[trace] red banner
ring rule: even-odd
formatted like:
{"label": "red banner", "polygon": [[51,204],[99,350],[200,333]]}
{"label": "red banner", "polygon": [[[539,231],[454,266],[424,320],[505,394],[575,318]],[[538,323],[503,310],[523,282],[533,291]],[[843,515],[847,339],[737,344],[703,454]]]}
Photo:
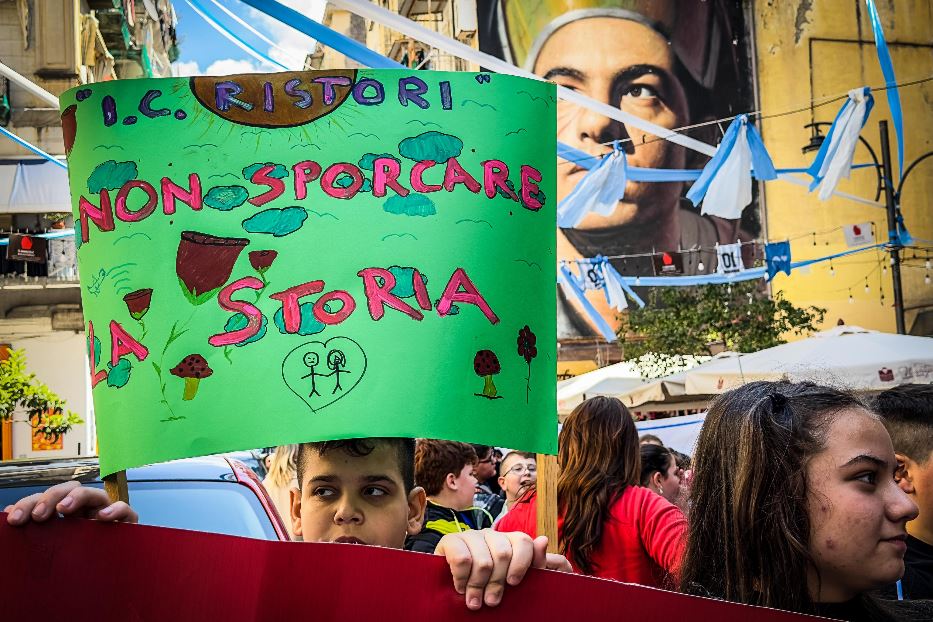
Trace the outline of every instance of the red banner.
{"label": "red banner", "polygon": [[81,519],[58,519],[49,524],[12,528],[0,512],[0,620],[125,620],[129,621],[290,620],[468,621],[480,618],[510,620],[632,620],[649,619],[784,622],[814,618],[677,594],[650,588],[548,571],[531,571],[520,586],[508,588],[500,606],[472,613],[454,590],[446,562],[436,556],[357,545],[274,542],[148,526],[100,523]]}

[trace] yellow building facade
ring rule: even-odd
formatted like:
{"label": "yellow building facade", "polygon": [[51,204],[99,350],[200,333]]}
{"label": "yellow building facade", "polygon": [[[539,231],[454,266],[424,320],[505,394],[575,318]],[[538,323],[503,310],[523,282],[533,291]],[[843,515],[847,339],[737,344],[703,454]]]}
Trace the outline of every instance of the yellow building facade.
{"label": "yellow building facade", "polygon": [[[818,104],[860,86],[884,86],[865,2],[845,0],[798,1],[790,2],[754,2],[754,29],[759,107],[763,114],[761,130],[767,149],[778,166],[807,166],[816,153],[801,154],[801,148],[810,141],[812,129],[803,126],[816,121],[823,136],[844,101],[809,107],[811,99]],[[870,251],[776,277],[771,287],[798,305],[814,305],[826,308],[825,328],[844,320],[845,324],[895,333],[895,316],[889,255]],[[928,80],[933,74],[933,3],[908,0],[895,0],[876,3],[899,83],[927,80],[899,88],[904,120],[904,167],[933,149],[933,81]],[[885,209],[835,197],[823,202],[805,188],[776,181],[764,184],[764,232],[771,241],[790,239],[794,261],[827,255],[847,250],[841,226],[872,221],[876,241],[886,241],[888,228]],[[933,270],[927,268],[927,257],[933,257],[930,249],[908,248],[902,252],[902,275],[906,331],[922,335],[933,335]],[[915,240],[933,240],[933,214],[930,197],[933,192],[933,156],[919,163],[904,182],[900,204],[906,225]],[[885,92],[876,90],[874,108],[861,134],[881,160],[878,120],[888,119],[892,159],[897,167],[897,150],[894,129]],[[852,171],[851,180],[841,182],[838,189],[861,197],[875,198],[879,180],[873,169]],[[870,151],[862,143],[855,152],[855,163],[872,162]],[[801,108],[805,111],[779,116],[772,115]]]}

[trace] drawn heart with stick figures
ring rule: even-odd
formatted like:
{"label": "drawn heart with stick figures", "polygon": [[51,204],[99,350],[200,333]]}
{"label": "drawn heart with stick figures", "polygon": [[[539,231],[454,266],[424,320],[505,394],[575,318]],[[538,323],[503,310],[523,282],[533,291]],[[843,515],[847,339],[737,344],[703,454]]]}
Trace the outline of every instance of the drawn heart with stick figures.
{"label": "drawn heart with stick figures", "polygon": [[323,342],[318,341],[308,342],[295,348],[287,354],[282,363],[282,376],[285,383],[314,413],[343,398],[359,384],[365,373],[367,366],[367,357],[359,344],[348,337],[338,336]]}

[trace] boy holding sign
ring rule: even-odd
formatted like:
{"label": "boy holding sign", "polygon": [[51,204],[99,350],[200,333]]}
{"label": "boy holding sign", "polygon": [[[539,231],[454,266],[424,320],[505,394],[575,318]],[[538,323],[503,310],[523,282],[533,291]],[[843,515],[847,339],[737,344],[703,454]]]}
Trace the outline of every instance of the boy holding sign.
{"label": "boy holding sign", "polygon": [[[411,439],[376,438],[308,443],[301,445],[298,460],[299,491],[292,491],[292,521],[295,534],[310,542],[333,542],[370,545],[402,549],[406,536],[420,533],[426,506],[426,495],[422,488],[414,486],[414,443]],[[440,541],[434,554],[445,556],[449,564],[457,592],[463,594],[470,609],[499,605],[505,585],[519,584],[530,566],[570,572],[572,568],[563,556],[546,553],[547,537],[531,538],[523,533],[499,533],[485,529],[445,535]],[[138,522],[138,514],[124,502],[111,503],[104,490],[85,487],[76,482],[66,482],[25,498],[5,509],[9,524],[16,526],[48,520],[58,513],[106,521]]]}

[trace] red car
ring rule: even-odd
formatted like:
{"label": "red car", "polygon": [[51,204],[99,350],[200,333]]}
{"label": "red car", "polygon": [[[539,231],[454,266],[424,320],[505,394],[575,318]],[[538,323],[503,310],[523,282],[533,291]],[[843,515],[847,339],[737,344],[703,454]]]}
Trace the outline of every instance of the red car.
{"label": "red car", "polygon": [[[180,460],[126,470],[130,503],[139,515],[140,524],[178,528],[271,540],[289,541],[288,532],[271,499],[252,470],[239,461],[224,457],[212,456]],[[97,458],[36,460],[0,463],[0,509],[24,497],[44,490],[49,486],[71,480],[76,480],[87,486],[102,487]]]}

